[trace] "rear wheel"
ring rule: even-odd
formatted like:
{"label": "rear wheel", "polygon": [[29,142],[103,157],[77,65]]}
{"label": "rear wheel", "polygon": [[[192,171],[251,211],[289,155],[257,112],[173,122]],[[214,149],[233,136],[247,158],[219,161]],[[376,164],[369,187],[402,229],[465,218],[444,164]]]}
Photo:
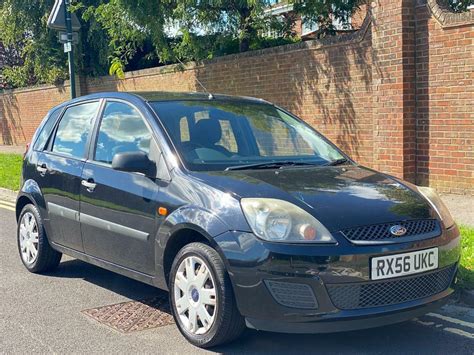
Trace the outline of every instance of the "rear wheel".
{"label": "rear wheel", "polygon": [[49,271],[54,269],[59,265],[62,254],[51,248],[46,235],[40,214],[36,207],[32,204],[28,204],[23,209],[20,215],[17,230],[17,237],[19,253],[24,266],[31,272],[38,273]]}
{"label": "rear wheel", "polygon": [[223,263],[218,253],[207,245],[200,243],[191,243],[179,251],[173,263],[170,276],[170,300],[175,320],[181,333],[194,345],[205,348],[229,342],[239,337],[245,328],[245,323],[236,306],[231,284]]}

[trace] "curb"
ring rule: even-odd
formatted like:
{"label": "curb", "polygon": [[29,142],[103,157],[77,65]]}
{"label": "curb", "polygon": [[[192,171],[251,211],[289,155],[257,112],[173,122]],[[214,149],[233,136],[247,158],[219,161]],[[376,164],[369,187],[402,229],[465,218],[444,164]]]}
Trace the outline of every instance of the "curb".
{"label": "curb", "polygon": [[8,201],[11,202],[15,202],[17,197],[17,192],[8,189],[2,188],[0,188],[0,200]]}

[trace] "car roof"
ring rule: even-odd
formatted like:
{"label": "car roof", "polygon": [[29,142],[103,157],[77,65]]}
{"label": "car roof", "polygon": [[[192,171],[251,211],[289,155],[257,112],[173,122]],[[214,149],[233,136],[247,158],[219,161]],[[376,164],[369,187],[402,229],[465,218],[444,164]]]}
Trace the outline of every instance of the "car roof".
{"label": "car roof", "polygon": [[131,93],[139,96],[145,100],[150,102],[155,101],[177,101],[200,100],[209,100],[213,99],[215,100],[238,101],[262,102],[266,102],[265,100],[257,98],[244,96],[234,96],[230,95],[209,93],[199,92],[170,92],[152,91],[150,92],[137,92]]}
{"label": "car roof", "polygon": [[135,100],[140,99],[147,102],[182,101],[186,101],[195,100],[199,101],[206,100],[231,101],[236,102],[261,103],[270,103],[262,99],[251,97],[226,95],[222,94],[212,94],[200,92],[175,92],[153,91],[149,91],[145,92],[102,92],[86,95],[63,103],[53,108],[52,110],[68,105],[78,103],[82,101],[106,98],[112,98],[135,101]]}

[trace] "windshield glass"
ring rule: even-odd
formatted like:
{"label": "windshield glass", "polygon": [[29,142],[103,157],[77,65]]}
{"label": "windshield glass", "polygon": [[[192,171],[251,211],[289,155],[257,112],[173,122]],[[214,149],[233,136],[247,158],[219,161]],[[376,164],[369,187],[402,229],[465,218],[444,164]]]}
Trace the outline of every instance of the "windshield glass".
{"label": "windshield glass", "polygon": [[156,112],[172,140],[187,168],[191,170],[222,170],[243,165],[247,165],[271,163],[285,163],[325,165],[344,158],[340,151],[307,125],[270,104],[215,100],[195,101],[176,101],[152,102],[151,105]]}

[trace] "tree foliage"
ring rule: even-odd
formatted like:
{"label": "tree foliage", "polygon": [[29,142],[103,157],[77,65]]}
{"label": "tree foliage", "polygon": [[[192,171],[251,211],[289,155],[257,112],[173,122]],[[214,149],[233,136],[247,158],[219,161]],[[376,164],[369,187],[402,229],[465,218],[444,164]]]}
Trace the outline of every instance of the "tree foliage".
{"label": "tree foliage", "polygon": [[[109,47],[112,52],[111,61],[111,73],[121,74],[138,54],[152,62],[169,63],[178,60],[197,60],[230,53],[247,51],[272,45],[296,41],[294,26],[298,16],[303,15],[308,22],[315,23],[319,26],[319,32],[325,34],[333,29],[332,20],[338,20],[342,23],[347,23],[351,15],[363,0],[312,0],[292,3],[295,11],[284,16],[282,21],[276,21],[276,17],[266,10],[276,2],[272,0],[161,0],[156,1],[142,0],[137,1],[127,0],[104,1],[101,5],[87,7],[82,1],[76,5],[76,9],[84,9],[85,20],[95,19],[107,32],[110,40]],[[277,38],[272,38],[267,35],[272,31],[281,35]]]}
{"label": "tree foliage", "polygon": [[303,22],[316,25],[318,29],[317,33],[318,37],[322,37],[335,34],[336,30],[335,24],[338,23],[346,29],[351,29],[350,21],[352,16],[360,7],[360,6],[367,1],[359,0],[333,0],[329,1],[325,0],[294,0],[294,11],[302,16]]}
{"label": "tree foliage", "polygon": [[[345,21],[357,0],[314,0],[293,3],[296,13],[288,14],[279,22],[266,10],[275,0],[78,0],[72,3],[71,10],[76,12],[82,23],[77,64],[83,74],[94,76],[109,74],[123,77],[125,70],[135,69],[180,61],[197,60],[295,41],[294,24],[300,12],[310,21],[318,23],[322,31],[331,27],[326,25],[328,15]],[[7,86],[14,87],[43,83],[57,83],[67,78],[67,60],[55,32],[47,29],[46,22],[54,0],[40,0],[32,2],[21,0],[0,0],[0,41],[9,54],[16,54],[16,61],[5,61],[2,74]],[[267,35],[270,31],[281,34],[276,39]],[[320,15],[312,17],[312,11],[318,11]]]}
{"label": "tree foliage", "polygon": [[[47,20],[55,0],[38,0],[34,1],[14,0],[0,0],[0,42],[5,51],[3,51],[9,60],[0,60],[3,64],[0,72],[4,87],[20,87],[44,83],[54,84],[62,82],[68,77],[67,70],[67,57],[64,53],[62,45],[58,41],[57,32],[47,28]],[[106,75],[109,64],[108,45],[109,40],[102,27],[94,21],[83,22],[83,27],[80,34],[81,40],[78,46],[78,53],[76,64],[83,72],[89,75]],[[89,6],[93,5],[95,1],[89,0]]]}
{"label": "tree foliage", "polygon": [[474,0],[447,0],[449,1],[444,0],[444,3],[455,12],[462,12],[469,11],[469,7],[474,6]]}
{"label": "tree foliage", "polygon": [[28,1],[6,0],[0,2],[0,41],[4,47],[14,52],[17,59],[5,66],[2,71],[2,75],[8,86],[21,86],[33,84],[37,82],[55,82],[65,78],[65,58],[61,53],[57,40],[52,32],[45,30],[47,18],[47,14],[52,6],[52,1]]}
{"label": "tree foliage", "polygon": [[[351,15],[365,0],[287,0],[293,7],[294,11],[277,17],[267,11],[277,0],[73,0],[71,8],[81,19],[80,42],[77,47],[76,66],[82,74],[93,76],[109,74],[123,77],[126,70],[132,70],[182,61],[196,60],[282,44],[298,40],[295,35],[294,26],[297,19],[301,17],[304,23],[317,25],[319,38],[336,32],[335,21],[349,29]],[[0,77],[5,87],[18,87],[43,83],[58,83],[67,78],[67,58],[55,32],[46,27],[47,19],[55,0],[0,0],[0,65]],[[449,0],[454,11],[464,11],[474,0]],[[278,36],[270,36],[270,32]]]}

